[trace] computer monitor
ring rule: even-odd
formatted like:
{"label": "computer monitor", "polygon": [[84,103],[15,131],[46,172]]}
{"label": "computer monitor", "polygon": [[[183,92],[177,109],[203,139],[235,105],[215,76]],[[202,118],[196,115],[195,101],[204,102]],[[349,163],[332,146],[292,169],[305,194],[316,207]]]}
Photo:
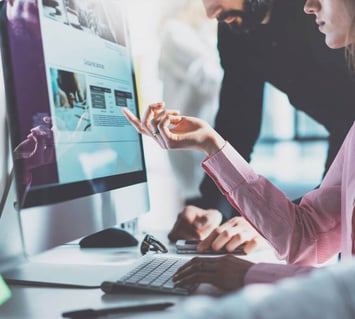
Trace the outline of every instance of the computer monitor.
{"label": "computer monitor", "polygon": [[120,109],[125,106],[138,115],[138,100],[129,34],[125,12],[124,0],[28,0],[24,6],[23,1],[15,0],[1,6],[1,48],[3,60],[5,84],[19,208],[21,212],[25,241],[29,241],[38,234],[48,233],[44,249],[72,240],[109,226],[134,219],[149,210],[148,190],[143,148],[141,137],[123,116]]}

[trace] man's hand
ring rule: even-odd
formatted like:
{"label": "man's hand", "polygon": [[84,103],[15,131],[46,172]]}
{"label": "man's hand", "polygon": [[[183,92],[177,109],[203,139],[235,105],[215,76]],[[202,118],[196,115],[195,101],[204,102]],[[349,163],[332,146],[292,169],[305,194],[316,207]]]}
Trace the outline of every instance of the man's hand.
{"label": "man's hand", "polygon": [[212,284],[224,290],[231,291],[241,288],[244,284],[244,278],[250,267],[254,265],[253,263],[236,257],[232,255],[226,255],[218,257],[195,257],[182,266],[176,273],[173,278],[176,286],[195,285],[193,284],[207,283]]}
{"label": "man's hand", "polygon": [[207,237],[212,231],[214,229],[219,226],[222,220],[222,214],[218,210],[214,209],[209,209],[205,210],[195,206],[190,205],[185,207],[183,211],[179,214],[173,228],[170,232],[168,236],[169,240],[173,242],[177,241],[178,239],[195,240],[201,240]]}
{"label": "man's hand", "polygon": [[229,220],[213,230],[209,235],[209,236],[202,241],[197,248],[197,252],[202,252],[206,250],[211,247],[214,251],[218,251],[224,248],[229,252],[232,252],[240,246],[240,245],[245,243],[244,249],[244,253],[247,254],[259,248],[266,248],[268,245],[265,239],[246,221],[244,217],[238,217],[234,217]]}

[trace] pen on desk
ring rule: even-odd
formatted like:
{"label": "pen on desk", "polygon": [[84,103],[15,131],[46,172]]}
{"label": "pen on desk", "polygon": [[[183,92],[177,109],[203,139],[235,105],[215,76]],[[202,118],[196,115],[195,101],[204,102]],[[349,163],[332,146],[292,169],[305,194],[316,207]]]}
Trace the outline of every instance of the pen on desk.
{"label": "pen on desk", "polygon": [[66,312],[61,315],[66,318],[77,319],[86,319],[118,313],[137,312],[146,311],[150,311],[163,310],[175,304],[171,302],[161,302],[159,303],[154,303],[140,304],[128,306],[123,306],[111,308],[101,309],[85,309],[74,311]]}

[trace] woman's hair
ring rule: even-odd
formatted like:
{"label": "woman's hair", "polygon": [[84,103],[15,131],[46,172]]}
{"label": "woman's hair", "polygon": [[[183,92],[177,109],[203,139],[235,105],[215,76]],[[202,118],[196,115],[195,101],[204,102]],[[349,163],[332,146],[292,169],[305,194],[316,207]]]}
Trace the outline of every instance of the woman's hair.
{"label": "woman's hair", "polygon": [[346,51],[346,56],[349,66],[353,72],[355,69],[355,0],[345,0],[345,2],[351,15],[352,19],[352,23],[350,29],[347,36],[348,38],[348,43],[351,43],[347,46]]}

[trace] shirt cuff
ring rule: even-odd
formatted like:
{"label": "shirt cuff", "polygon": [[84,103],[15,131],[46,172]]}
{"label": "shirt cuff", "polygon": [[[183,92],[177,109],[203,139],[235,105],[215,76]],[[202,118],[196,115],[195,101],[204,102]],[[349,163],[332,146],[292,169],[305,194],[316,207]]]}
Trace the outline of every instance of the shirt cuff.
{"label": "shirt cuff", "polygon": [[236,188],[243,183],[251,181],[256,179],[257,175],[251,167],[235,149],[227,142],[226,143],[223,148],[218,152],[212,156],[207,158],[203,161],[202,166],[210,176],[216,183],[220,189],[223,193],[227,193]]}

